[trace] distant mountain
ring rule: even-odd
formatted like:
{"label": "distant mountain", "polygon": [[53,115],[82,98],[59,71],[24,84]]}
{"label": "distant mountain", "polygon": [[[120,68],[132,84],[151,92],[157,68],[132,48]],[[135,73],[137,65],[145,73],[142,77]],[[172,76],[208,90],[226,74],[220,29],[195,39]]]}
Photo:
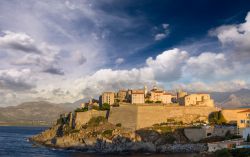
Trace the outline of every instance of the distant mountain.
{"label": "distant mountain", "polygon": [[86,99],[82,99],[72,103],[59,103],[59,104],[47,102],[48,101],[29,102],[25,102],[21,104],[16,106],[0,107],[0,124],[49,124],[56,121],[58,118],[60,114],[70,112],[79,107],[80,107],[80,104],[87,101]]}
{"label": "distant mountain", "polygon": [[226,108],[231,108],[246,107],[250,107],[250,90],[248,89],[242,89],[237,91],[231,92],[214,92],[210,93],[212,98],[213,98],[216,104],[221,107]]}

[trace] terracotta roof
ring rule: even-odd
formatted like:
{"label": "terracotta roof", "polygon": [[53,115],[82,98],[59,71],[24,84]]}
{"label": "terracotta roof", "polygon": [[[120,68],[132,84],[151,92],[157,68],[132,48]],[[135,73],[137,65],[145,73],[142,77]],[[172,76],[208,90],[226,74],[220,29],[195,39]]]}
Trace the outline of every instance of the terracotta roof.
{"label": "terracotta roof", "polygon": [[239,113],[250,112],[250,109],[248,109],[243,111],[237,112]]}

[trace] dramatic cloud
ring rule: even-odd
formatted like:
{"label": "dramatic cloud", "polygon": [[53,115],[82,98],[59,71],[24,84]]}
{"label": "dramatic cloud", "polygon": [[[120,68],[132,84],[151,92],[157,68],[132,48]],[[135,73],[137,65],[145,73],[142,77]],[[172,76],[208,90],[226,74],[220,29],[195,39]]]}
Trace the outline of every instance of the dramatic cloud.
{"label": "dramatic cloud", "polygon": [[180,78],[182,73],[182,66],[186,64],[185,63],[188,58],[188,54],[186,51],[182,51],[178,49],[173,49],[171,50],[165,51],[157,56],[154,61],[154,59],[152,57],[148,58],[146,62],[148,66],[152,71],[156,80],[165,82],[170,81],[176,80]]}
{"label": "dramatic cloud", "polygon": [[130,70],[121,70],[103,69],[99,70],[92,75],[79,79],[76,83],[79,87],[78,91],[81,91],[83,95],[88,97],[92,95],[93,96],[98,96],[102,91],[109,90],[114,91],[121,88],[141,88],[145,85],[152,85],[159,82],[160,83],[169,82],[177,80],[181,77],[182,73],[181,73],[183,65],[185,65],[185,61],[188,57],[188,53],[186,51],[182,51],[178,49],[172,49],[164,52],[160,54],[154,59],[151,57],[146,60],[146,65],[141,68],[134,68]]}
{"label": "dramatic cloud", "polygon": [[[196,44],[191,50],[181,46],[171,45],[172,41],[171,28],[179,34],[177,24],[157,23],[146,17],[142,11],[130,12],[124,11],[134,3],[126,2],[85,0],[81,1],[75,0],[69,1],[65,0],[22,2],[15,0],[13,1],[0,1],[0,96],[0,105],[15,105],[23,101],[44,100],[55,102],[71,102],[83,98],[95,96],[106,90],[114,91],[120,88],[142,88],[145,84],[149,86],[155,84],[160,85],[168,89],[173,86],[179,85],[183,88],[188,90],[227,91],[243,88],[249,88],[250,66],[250,46],[250,14],[246,17],[246,21],[241,24],[222,26],[211,31],[212,35],[218,37],[218,41],[213,38],[212,40],[223,47],[216,52],[211,45],[205,46],[203,40],[199,41],[202,48],[197,49]],[[169,37],[170,45],[163,42]]]}
{"label": "dramatic cloud", "polygon": [[246,20],[245,23],[244,23],[237,25],[232,25],[222,26],[213,31],[209,32],[213,35],[217,36],[219,40],[223,45],[225,47],[229,49],[231,57],[235,60],[238,61],[243,61],[241,60],[248,61],[249,61],[250,57],[250,12],[249,12],[245,19]]}
{"label": "dramatic cloud", "polygon": [[9,31],[3,31],[4,35],[0,37],[0,47],[5,48],[12,50],[16,50],[28,53],[41,53],[41,52],[37,46],[34,41],[31,37],[24,33],[16,33]]}
{"label": "dramatic cloud", "polygon": [[8,70],[0,70],[0,90],[8,90],[16,92],[21,91],[26,91],[31,89],[35,87],[35,85],[30,83],[31,77],[30,79],[31,73],[30,69],[23,69],[19,70],[15,69],[10,69]]}

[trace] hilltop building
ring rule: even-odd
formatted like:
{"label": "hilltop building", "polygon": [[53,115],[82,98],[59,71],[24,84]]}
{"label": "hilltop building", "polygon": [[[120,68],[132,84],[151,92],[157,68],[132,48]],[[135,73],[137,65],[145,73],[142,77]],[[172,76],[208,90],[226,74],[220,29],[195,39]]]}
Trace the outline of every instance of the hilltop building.
{"label": "hilltop building", "polygon": [[145,102],[145,91],[143,90],[132,90],[131,95],[131,103],[134,104],[144,104]]}
{"label": "hilltop building", "polygon": [[172,94],[160,89],[158,89],[155,87],[150,91],[150,95],[149,100],[153,102],[161,102],[159,103],[167,104],[172,103],[173,94],[172,96]]}
{"label": "hilltop building", "polygon": [[127,100],[127,93],[128,91],[123,89],[121,90],[119,90],[117,94],[117,99],[118,97],[119,102],[126,102]]}
{"label": "hilltop building", "polygon": [[180,91],[178,92],[177,93],[177,102],[182,106],[203,106],[214,107],[214,103],[213,99],[211,99],[209,94],[200,93],[196,94],[188,94],[185,92]]}
{"label": "hilltop building", "polygon": [[250,109],[246,109],[248,110],[244,110],[237,113],[237,123],[238,133],[243,136],[244,139],[246,139],[248,135],[249,133],[250,135]]}
{"label": "hilltop building", "polygon": [[101,105],[105,103],[107,103],[111,105],[113,105],[115,101],[115,93],[113,92],[103,92],[101,96],[100,95],[100,100],[99,100],[101,103]]}

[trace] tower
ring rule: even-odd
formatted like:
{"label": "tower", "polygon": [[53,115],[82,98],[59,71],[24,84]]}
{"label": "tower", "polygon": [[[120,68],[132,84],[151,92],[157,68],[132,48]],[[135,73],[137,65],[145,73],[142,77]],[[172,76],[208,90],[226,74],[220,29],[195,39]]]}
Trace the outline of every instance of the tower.
{"label": "tower", "polygon": [[144,87],[144,94],[146,97],[148,90],[146,84]]}

